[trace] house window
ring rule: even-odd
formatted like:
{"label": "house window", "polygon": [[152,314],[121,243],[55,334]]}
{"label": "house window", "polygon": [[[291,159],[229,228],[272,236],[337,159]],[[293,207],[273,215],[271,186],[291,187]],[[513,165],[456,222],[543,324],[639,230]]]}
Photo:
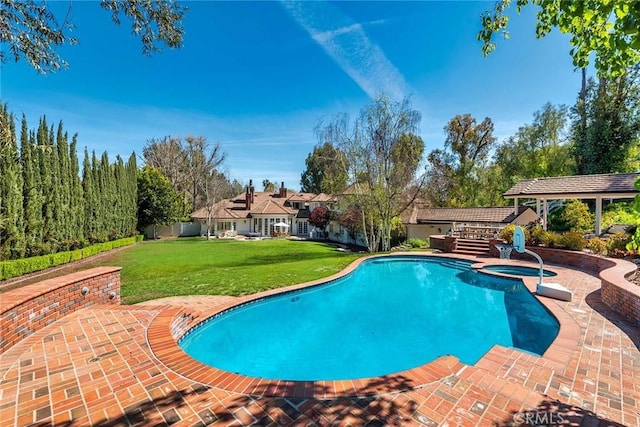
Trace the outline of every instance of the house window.
{"label": "house window", "polygon": [[298,224],[298,235],[304,235],[308,234],[308,222],[306,221],[299,221]]}

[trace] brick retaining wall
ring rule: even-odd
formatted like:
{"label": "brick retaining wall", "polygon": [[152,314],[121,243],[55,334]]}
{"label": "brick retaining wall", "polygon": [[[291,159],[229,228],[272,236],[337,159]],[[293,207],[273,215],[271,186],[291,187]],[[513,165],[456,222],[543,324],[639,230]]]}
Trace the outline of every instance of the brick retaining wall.
{"label": "brick retaining wall", "polygon": [[[637,269],[636,265],[624,260],[599,256],[582,252],[531,246],[526,248],[537,253],[545,262],[549,262],[572,266],[599,275],[601,282],[601,299],[608,306],[636,324],[640,325],[640,286],[630,282],[625,279]],[[532,261],[532,257],[526,253],[522,254],[512,251],[511,258]]]}
{"label": "brick retaining wall", "polygon": [[[47,280],[5,292],[0,294],[0,353],[5,351],[19,341],[70,313],[95,304],[120,304],[120,273],[121,267],[98,267]],[[89,290],[84,296],[81,290],[85,287]]]}

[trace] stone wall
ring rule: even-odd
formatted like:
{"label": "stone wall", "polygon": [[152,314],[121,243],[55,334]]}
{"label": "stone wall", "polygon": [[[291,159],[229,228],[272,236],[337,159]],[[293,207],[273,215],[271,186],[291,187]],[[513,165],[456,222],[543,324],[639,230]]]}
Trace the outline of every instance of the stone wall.
{"label": "stone wall", "polygon": [[0,338],[0,353],[5,351],[16,343],[42,328],[75,311],[96,304],[120,304],[120,267],[98,267],[83,271],[47,280],[8,291],[0,294],[0,330],[2,334]]}

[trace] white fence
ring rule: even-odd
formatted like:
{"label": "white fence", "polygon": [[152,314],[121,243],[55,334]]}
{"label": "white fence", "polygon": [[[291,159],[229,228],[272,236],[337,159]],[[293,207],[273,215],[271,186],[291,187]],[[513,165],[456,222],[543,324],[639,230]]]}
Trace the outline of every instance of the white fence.
{"label": "white fence", "polygon": [[145,237],[149,239],[153,238],[180,237],[191,237],[200,235],[200,224],[197,222],[178,222],[165,226],[156,226],[152,225],[145,228],[143,233]]}

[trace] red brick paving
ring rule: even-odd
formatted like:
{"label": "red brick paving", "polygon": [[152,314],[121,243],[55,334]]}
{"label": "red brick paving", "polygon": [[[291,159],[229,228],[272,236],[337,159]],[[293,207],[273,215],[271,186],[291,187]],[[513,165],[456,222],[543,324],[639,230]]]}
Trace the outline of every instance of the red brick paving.
{"label": "red brick paving", "polygon": [[[598,278],[572,269],[551,266],[559,275],[555,279],[575,292],[572,303],[540,298],[561,322],[561,334],[542,358],[496,346],[474,366],[467,366],[448,356],[420,369],[372,380],[331,382],[300,385],[248,380],[232,376],[212,377],[210,368],[201,370],[175,348],[174,339],[154,341],[153,333],[159,334],[163,316],[188,309],[190,313],[212,313],[234,302],[232,297],[176,297],[130,306],[95,306],[71,314],[25,339],[0,356],[0,425],[173,425],[474,425],[519,425],[520,421],[572,422],[576,425],[640,425],[640,328],[624,321],[600,301]],[[175,353],[171,362],[183,375],[171,369],[159,360],[149,344],[149,339],[156,350],[159,342]],[[281,394],[315,397],[266,397]],[[535,279],[526,279],[529,288],[535,285]]]}

